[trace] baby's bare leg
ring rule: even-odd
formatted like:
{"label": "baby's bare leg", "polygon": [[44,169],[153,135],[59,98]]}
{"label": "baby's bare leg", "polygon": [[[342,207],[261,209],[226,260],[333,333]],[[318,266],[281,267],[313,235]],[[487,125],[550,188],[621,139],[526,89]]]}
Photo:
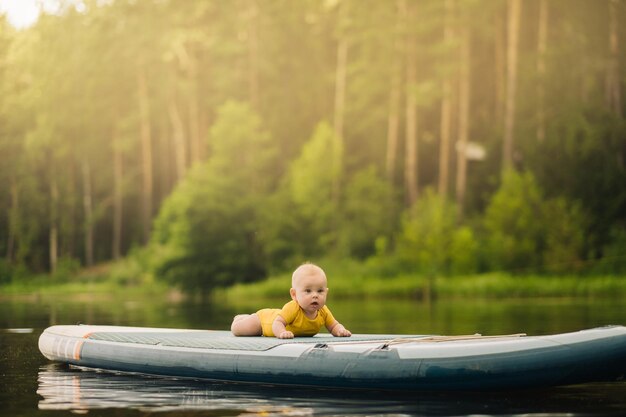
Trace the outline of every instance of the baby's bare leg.
{"label": "baby's bare leg", "polygon": [[231,328],[232,333],[236,336],[262,336],[262,329],[260,320],[256,313],[249,315],[239,315],[235,316],[232,323]]}
{"label": "baby's bare leg", "polygon": [[238,321],[242,319],[244,319],[250,316],[250,314],[239,314],[241,315],[236,315],[233,319],[233,323]]}

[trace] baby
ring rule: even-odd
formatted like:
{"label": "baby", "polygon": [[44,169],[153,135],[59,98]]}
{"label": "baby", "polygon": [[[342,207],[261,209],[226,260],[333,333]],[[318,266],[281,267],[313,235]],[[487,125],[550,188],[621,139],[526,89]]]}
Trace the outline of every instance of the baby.
{"label": "baby", "polygon": [[292,286],[290,293],[292,300],[284,305],[282,309],[262,309],[253,314],[235,316],[230,329],[235,336],[261,336],[276,337],[282,339],[294,338],[296,336],[312,336],[318,333],[323,324],[333,336],[342,337],[351,336],[351,332],[335,319],[325,303],[328,292],[326,275],[321,268],[313,264],[305,263],[296,269],[292,276]]}

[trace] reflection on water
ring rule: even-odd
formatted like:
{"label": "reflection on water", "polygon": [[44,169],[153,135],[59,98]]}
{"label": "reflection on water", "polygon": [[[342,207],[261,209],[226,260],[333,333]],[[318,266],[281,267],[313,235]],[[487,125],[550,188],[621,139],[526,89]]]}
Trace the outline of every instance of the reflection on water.
{"label": "reflection on water", "polygon": [[41,398],[38,405],[40,410],[63,410],[79,413],[105,409],[132,409],[147,412],[203,412],[211,415],[264,416],[396,415],[464,415],[475,414],[488,415],[505,414],[598,415],[622,415],[626,407],[626,401],[623,396],[624,384],[594,384],[538,391],[475,393],[399,393],[363,391],[342,391],[245,385],[125,374],[74,368],[56,364],[49,364],[39,368],[37,393]]}
{"label": "reflection on water", "polygon": [[[407,394],[264,387],[78,370],[51,363],[38,351],[37,338],[48,325],[77,323],[206,329],[227,329],[234,314],[277,304],[275,300],[252,300],[250,305],[230,304],[224,301],[209,303],[175,302],[149,297],[116,300],[113,307],[110,299],[78,300],[60,296],[42,300],[25,300],[0,297],[0,414],[21,417],[38,415],[71,416],[80,413],[95,417],[128,417],[156,413],[161,416],[190,416],[303,415],[326,416],[359,415],[494,415],[539,414],[551,416],[574,415],[626,415],[626,382],[611,384],[593,384],[548,390],[508,393],[433,393]],[[378,300],[367,304],[357,300],[333,300],[333,312],[355,332],[364,333],[448,334],[502,334],[524,332],[532,335],[558,333],[611,324],[626,324],[626,310],[621,299],[579,299],[438,300],[429,305],[416,300]]]}
{"label": "reflection on water", "polygon": [[318,391],[322,394],[313,399],[306,395],[307,390],[264,387],[255,387],[248,385],[188,380],[106,372],[66,367],[58,364],[50,364],[41,368],[38,377],[38,393],[42,398],[39,403],[39,410],[70,410],[76,412],[98,409],[117,408],[138,409],[144,411],[188,411],[192,410],[213,411],[222,411],[230,415],[262,415],[299,416],[336,414],[339,409],[342,414],[376,414],[387,413],[391,410],[399,412],[407,411],[407,404],[397,400],[387,400],[373,401],[358,397],[350,399],[341,394],[325,391]]}
{"label": "reflection on water", "polygon": [[7,329],[0,329],[0,331],[8,333],[23,334],[29,334],[33,332],[35,330],[31,328],[9,328]]}

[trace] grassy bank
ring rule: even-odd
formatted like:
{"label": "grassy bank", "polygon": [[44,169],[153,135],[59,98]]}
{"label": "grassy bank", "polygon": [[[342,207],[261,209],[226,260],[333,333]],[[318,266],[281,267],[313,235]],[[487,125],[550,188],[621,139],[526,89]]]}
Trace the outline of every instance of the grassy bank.
{"label": "grassy bank", "polygon": [[[333,298],[422,298],[430,293],[433,297],[449,298],[460,297],[504,298],[511,297],[578,297],[582,296],[605,297],[622,296],[626,295],[626,277],[606,276],[592,276],[588,277],[572,276],[515,276],[502,273],[491,273],[478,275],[451,277],[438,277],[430,280],[422,276],[407,275],[387,278],[355,277],[333,276],[328,284]],[[224,290],[227,297],[237,299],[254,297],[273,298],[287,298],[290,285],[290,276],[282,275],[257,283],[235,286]]]}
{"label": "grassy bank", "polygon": [[[440,298],[466,298],[471,297],[492,298],[545,297],[615,297],[626,296],[626,276],[550,276],[532,275],[518,276],[505,273],[495,273],[464,276],[427,278],[419,275],[401,275],[390,277],[370,276],[371,272],[362,264],[347,262],[335,263],[326,261],[325,268],[328,275],[331,298],[337,299],[366,298],[425,298],[429,295]],[[151,296],[173,298],[180,298],[180,292],[145,272],[145,266],[130,257],[123,260],[77,271],[61,276],[40,275],[25,278],[0,286],[0,296],[45,295],[70,295],[85,294],[115,297]],[[264,298],[284,299],[288,297],[291,278],[289,272],[250,284],[239,284],[229,288],[218,290],[215,295],[216,300],[225,297],[231,300]]]}
{"label": "grassy bank", "polygon": [[[0,296],[10,297],[31,296],[43,297],[48,296],[73,296],[89,294],[93,296],[105,298],[142,296],[151,295],[162,297],[168,296],[173,290],[164,283],[154,279],[151,275],[132,272],[133,268],[129,268],[128,261],[124,260],[114,263],[102,264],[92,268],[87,268],[75,271],[53,275],[42,274],[25,277],[0,286]],[[120,274],[119,270],[126,270],[125,274]],[[132,273],[133,278],[128,278]]]}
{"label": "grassy bank", "polygon": [[172,290],[164,284],[160,283],[135,285],[120,285],[116,283],[104,281],[100,282],[82,282],[76,281],[55,283],[47,282],[44,280],[34,280],[27,283],[11,284],[0,286],[0,297],[5,296],[37,295],[41,296],[50,295],[66,295],[70,296],[80,294],[87,294],[109,296],[117,296],[150,295],[159,296],[168,294]]}

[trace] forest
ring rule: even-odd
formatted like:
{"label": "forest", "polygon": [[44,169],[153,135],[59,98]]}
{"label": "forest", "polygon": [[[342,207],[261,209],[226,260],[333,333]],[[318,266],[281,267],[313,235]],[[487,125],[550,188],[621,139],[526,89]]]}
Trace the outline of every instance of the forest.
{"label": "forest", "polygon": [[27,280],[36,273],[54,278],[75,270],[132,258],[141,259],[142,271],[192,292],[257,280],[286,270],[305,260],[332,259],[357,261],[382,278],[404,273],[443,277],[502,270],[511,274],[595,274],[626,276],[626,123],[623,116],[626,79],[626,3],[622,0],[74,0],[64,0],[56,13],[43,13],[35,25],[18,31],[0,15],[0,284]]}

